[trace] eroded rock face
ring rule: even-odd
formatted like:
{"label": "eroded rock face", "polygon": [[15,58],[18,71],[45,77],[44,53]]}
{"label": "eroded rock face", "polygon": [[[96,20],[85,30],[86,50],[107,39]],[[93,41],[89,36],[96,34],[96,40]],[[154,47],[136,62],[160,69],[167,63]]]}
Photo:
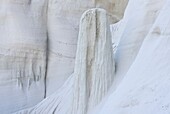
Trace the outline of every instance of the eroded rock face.
{"label": "eroded rock face", "polygon": [[74,74],[75,78],[74,87],[73,95],[74,93],[73,103],[73,107],[72,114],[86,114],[88,110],[92,109],[101,101],[108,91],[109,87],[111,86],[114,75],[114,69],[115,71],[114,62],[112,56],[112,47],[110,30],[107,18],[107,14],[105,10],[99,9],[91,9],[84,13],[81,19],[80,23],[80,27],[78,43],[76,58]]}
{"label": "eroded rock face", "polygon": [[60,114],[87,114],[88,111],[91,110],[100,103],[108,91],[113,81],[115,68],[114,64],[114,60],[112,56],[112,50],[111,35],[107,17],[106,11],[102,9],[92,9],[85,12],[82,17],[80,23],[80,30],[79,34],[75,65],[74,72],[62,87],[59,91],[49,96],[44,100],[40,103],[34,107],[30,109],[21,111],[16,114],[25,114],[44,113],[53,114],[51,113]]}
{"label": "eroded rock face", "polygon": [[168,114],[170,109],[169,107],[169,103],[170,91],[169,93],[170,86],[170,82],[169,78],[170,72],[170,60],[169,62],[170,54],[170,50],[169,52],[170,47],[169,42],[170,44],[170,16],[167,14],[170,10],[170,0],[161,1],[161,0],[156,1],[148,0],[144,3],[149,3],[150,8],[156,9],[155,5],[161,7],[158,11],[159,13],[155,19],[154,24],[150,27],[137,56],[134,62],[130,68],[125,76],[124,80],[120,84],[120,85],[115,92],[110,95],[101,109],[98,109],[98,112],[92,114],[105,114],[103,113],[110,114],[114,113],[117,114]]}
{"label": "eroded rock face", "polygon": [[47,18],[46,11],[46,1],[42,0],[36,0],[29,2],[29,0],[1,0],[0,3],[0,102],[0,113],[5,114],[13,112],[36,104],[41,101],[44,97],[45,93],[45,88],[44,81],[46,69],[46,43],[47,37],[46,16]]}
{"label": "eroded rock face", "polygon": [[42,101],[33,107],[27,109],[21,110],[13,114],[71,114],[72,107],[73,95],[73,89],[74,77],[75,76],[71,75],[62,86],[62,87],[57,90],[56,92],[51,95],[47,97]]}
{"label": "eroded rock face", "polygon": [[[101,28],[103,28],[107,22],[103,16],[104,12],[99,16],[96,12],[96,10],[91,10],[85,13],[81,22],[75,68],[74,73],[59,90],[52,95],[49,96],[33,108],[19,112],[19,114],[42,113],[47,114],[71,114],[69,113],[78,114],[149,114],[169,114],[170,108],[169,98],[170,96],[170,60],[169,62],[170,54],[170,16],[168,15],[170,10],[170,0],[130,0],[124,19],[121,22],[114,25],[113,29],[117,29],[121,30],[117,32],[113,30],[114,37],[119,37],[120,41],[118,44],[118,48],[115,58],[117,71],[115,75],[118,79],[113,82],[111,91],[107,92],[110,83],[109,81],[113,79],[108,80],[111,76],[106,74],[110,72],[112,74],[109,69],[112,65],[109,59],[112,56],[107,56],[109,50],[107,46],[111,47],[111,45],[105,45],[108,43],[105,39],[107,35]],[[106,93],[108,93],[105,99],[101,102],[101,100]],[[101,105],[96,106],[100,101]],[[104,50],[106,46],[108,50]]]}
{"label": "eroded rock face", "polygon": [[[100,0],[66,0],[68,1],[60,0],[49,0],[48,11],[48,41],[49,47],[48,54],[49,52],[48,59],[47,81],[47,96],[56,91],[66,80],[73,72],[75,60],[76,51],[77,47],[77,43],[79,26],[79,22],[80,18],[84,11],[96,7],[105,9],[107,11],[110,21],[110,22],[114,23],[120,19],[123,15],[124,10],[128,0],[123,4],[121,4],[121,3],[126,0],[121,0],[119,4],[118,5],[118,0],[104,0],[106,1]],[[119,13],[117,8],[122,9]]]}
{"label": "eroded rock face", "polygon": [[[0,101],[2,101],[2,105],[0,102],[0,112],[5,113],[9,113],[35,105],[46,97],[57,91],[74,71],[75,56],[76,54],[79,23],[80,18],[83,12],[91,8],[103,8],[107,11],[110,21],[114,23],[119,20],[123,13],[116,14],[114,9],[118,7],[116,1],[110,0],[105,1],[97,0],[88,0],[84,1],[80,0],[66,0],[68,1],[60,0],[0,0],[0,67]],[[120,6],[123,10],[125,6]]]}

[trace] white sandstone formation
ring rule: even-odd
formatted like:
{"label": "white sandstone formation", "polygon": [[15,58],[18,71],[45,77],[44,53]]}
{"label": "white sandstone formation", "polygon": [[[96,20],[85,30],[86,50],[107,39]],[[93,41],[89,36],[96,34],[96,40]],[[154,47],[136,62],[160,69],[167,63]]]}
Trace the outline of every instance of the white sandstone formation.
{"label": "white sandstone formation", "polygon": [[[170,22],[170,17],[168,14],[170,10],[170,1],[168,0],[161,1],[159,0],[156,2],[151,0],[146,2],[150,7],[147,8],[157,11],[157,15],[154,20],[155,20],[150,28],[147,32],[147,34],[144,38],[144,40],[141,46],[136,58],[127,73],[124,77],[117,89],[112,93],[110,93],[108,97],[95,111],[91,112],[91,114],[113,114],[111,113],[120,114],[169,114],[170,109],[169,104],[170,106],[169,99],[170,96],[169,91],[169,85],[170,81],[169,80],[170,70],[169,60],[170,54],[169,50],[170,26],[169,28]],[[154,3],[156,6],[158,7],[154,7]],[[156,8],[159,7],[159,9]]]}
{"label": "white sandstone formation", "polygon": [[[170,60],[170,18],[169,14],[170,8],[170,0],[78,0],[0,0],[0,113],[5,114],[10,114],[14,112],[16,114],[169,114],[170,110]],[[128,4],[124,17],[123,15],[127,2]],[[79,21],[82,14],[82,16],[79,27]],[[111,24],[111,34],[109,27]]]}
{"label": "white sandstone formation", "polygon": [[[79,22],[80,18],[84,11],[85,11],[92,8],[101,8],[105,9],[108,13],[109,18],[112,23],[114,23],[119,20],[122,16],[128,0],[49,0],[48,9],[48,57],[47,78],[46,80],[47,84],[47,93],[46,91],[47,96],[48,96],[56,91],[56,90],[62,86],[62,85],[73,72],[74,68],[75,59],[77,44],[79,26]],[[119,12],[118,9],[122,9]]]}
{"label": "white sandstone formation", "polygon": [[116,70],[116,76],[113,87],[116,88],[124,77],[128,71],[133,62],[136,58],[136,56],[137,56],[141,46],[150,29],[154,23],[161,9],[165,3],[164,0],[130,0],[126,9],[124,17],[122,20],[122,22],[116,34],[115,35],[116,38],[114,39],[118,39],[119,42],[116,50],[117,50],[115,54]]}
{"label": "white sandstone formation", "polygon": [[23,111],[17,112],[17,114],[32,114],[36,113],[47,114],[45,113],[52,114],[52,113],[59,114],[87,114],[87,111],[94,108],[104,97],[108,91],[114,77],[114,69],[115,71],[114,61],[112,55],[112,50],[111,35],[107,17],[106,11],[102,9],[92,9],[85,12],[82,17],[80,22],[80,26],[76,58],[74,73],[70,77],[63,87],[53,94],[48,97],[40,103],[34,107]]}
{"label": "white sandstone formation", "polygon": [[73,95],[74,93],[73,103],[73,107],[72,114],[86,114],[88,109],[92,109],[101,101],[108,91],[109,87],[111,86],[114,75],[114,69],[115,71],[114,62],[112,56],[112,49],[111,36],[110,32],[109,23],[107,19],[107,12],[101,9],[92,9],[87,11],[83,14],[83,15],[80,22],[80,26],[78,44],[76,57],[74,74],[75,78],[74,87]]}
{"label": "white sandstone formation", "polygon": [[73,87],[74,77],[72,74],[63,85],[63,86],[54,93],[46,98],[41,102],[39,103],[35,106],[34,107],[22,110],[15,113],[13,114],[71,114],[72,107],[73,95]]}
{"label": "white sandstone formation", "polygon": [[9,113],[13,112],[33,106],[41,101],[46,97],[51,95],[52,93],[59,94],[60,89],[63,84],[73,72],[74,66],[75,54],[77,45],[78,31],[79,21],[80,17],[85,10],[92,8],[104,8],[108,13],[109,19],[114,22],[121,18],[128,0],[112,0],[100,1],[102,0],[87,0],[85,1],[77,0],[12,0],[0,0],[0,68],[0,102],[0,113]]}
{"label": "white sandstone formation", "polygon": [[47,37],[46,16],[47,18],[46,11],[46,6],[47,4],[45,0],[35,0],[31,1],[27,0],[0,0],[0,114],[6,114],[20,110],[28,107],[33,106],[39,102],[44,99],[45,91],[45,83],[46,61],[46,43]]}

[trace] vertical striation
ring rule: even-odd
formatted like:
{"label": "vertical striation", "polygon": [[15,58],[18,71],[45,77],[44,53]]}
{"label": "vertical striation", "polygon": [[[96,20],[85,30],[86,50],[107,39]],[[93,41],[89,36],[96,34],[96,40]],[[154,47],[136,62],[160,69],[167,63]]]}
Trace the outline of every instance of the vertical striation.
{"label": "vertical striation", "polygon": [[74,93],[72,114],[86,114],[88,109],[89,110],[95,107],[102,99],[104,97],[108,90],[112,82],[114,75],[114,62],[112,56],[112,46],[111,39],[110,30],[107,18],[107,14],[105,10],[101,9],[92,9],[87,11],[83,14],[83,15],[80,22],[80,26],[78,44],[76,58],[74,73],[75,78],[73,95]]}
{"label": "vertical striation", "polygon": [[73,72],[74,70],[76,51],[77,47],[77,43],[79,28],[79,21],[83,12],[89,9],[94,8],[101,8],[105,9],[108,13],[109,19],[113,22],[117,21],[114,11],[117,11],[114,9],[118,6],[114,3],[119,0],[104,0],[106,1],[98,0],[49,0],[48,9],[48,30],[49,40],[48,38],[49,44],[49,48],[48,53],[49,53],[48,57],[47,82],[47,96],[51,95],[53,93],[62,86],[62,85]]}
{"label": "vertical striation", "polygon": [[46,62],[46,42],[47,38],[46,15],[46,0],[36,1],[38,0],[1,0],[0,5],[0,102],[0,113],[7,114],[28,107],[33,106],[39,102],[44,98],[44,91],[45,89],[44,84],[44,80],[46,69],[45,70]]}

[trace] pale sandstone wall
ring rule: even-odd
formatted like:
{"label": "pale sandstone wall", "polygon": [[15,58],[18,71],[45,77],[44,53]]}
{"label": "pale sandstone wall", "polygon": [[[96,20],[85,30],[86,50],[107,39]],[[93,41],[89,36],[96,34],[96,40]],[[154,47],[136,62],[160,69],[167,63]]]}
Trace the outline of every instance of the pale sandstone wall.
{"label": "pale sandstone wall", "polygon": [[[91,114],[113,114],[111,113],[120,114],[168,114],[170,110],[169,104],[170,92],[169,93],[170,87],[170,82],[169,78],[170,74],[170,60],[169,62],[170,54],[170,44],[169,46],[170,40],[170,15],[168,15],[170,10],[170,0],[149,0],[143,1],[147,6],[148,4],[148,9],[152,10],[150,13],[155,10],[155,14],[157,11],[157,16],[153,19],[155,20],[152,25],[147,31],[147,34],[144,39],[140,49],[132,65],[125,76],[125,77],[115,92],[110,94],[110,95],[106,101],[97,112]],[[149,18],[146,22],[150,21]],[[138,26],[142,28],[144,26]],[[135,1],[138,2],[140,1]]]}
{"label": "pale sandstone wall", "polygon": [[[117,21],[121,18],[123,14],[122,12],[125,7],[125,4],[119,5],[118,6],[117,1],[106,0],[108,1],[100,1],[88,0],[86,1],[76,0],[13,0],[1,0],[0,3],[0,58],[0,101],[3,101],[0,104],[0,112],[5,113],[16,111],[20,109],[26,108],[34,105],[41,101],[45,97],[58,90],[61,86],[73,72],[74,67],[75,55],[77,44],[79,20],[83,12],[88,9],[97,7],[106,9],[111,23],[113,23]],[[121,9],[121,12],[117,12],[116,8]],[[48,46],[48,53],[47,50],[47,44]],[[45,58],[48,57],[48,60]]]}
{"label": "pale sandstone wall", "polygon": [[116,70],[116,80],[114,84],[115,87],[119,84],[126,74],[136,58],[137,55],[144,40],[150,29],[154,23],[161,9],[165,3],[165,0],[145,0],[147,1],[141,0],[137,0],[139,1],[134,0],[130,0],[128,5],[121,25],[124,28],[122,28],[117,32],[118,34],[121,33],[121,34],[116,36],[120,38],[116,38],[121,40],[120,41],[117,47],[117,50],[115,54]]}
{"label": "pale sandstone wall", "polygon": [[[49,46],[48,67],[47,72],[47,96],[49,95],[58,89],[65,82],[69,75],[73,73],[75,58],[76,49],[77,45],[78,31],[79,22],[80,18],[84,11],[91,8],[97,7],[106,9],[107,12],[111,22],[114,23],[120,19],[123,15],[123,12],[127,3],[127,0],[124,4],[120,4],[126,0],[121,0],[119,4],[118,5],[118,1],[110,0],[83,0],[85,1],[79,0],[49,0],[48,13],[48,34],[49,38],[48,42]],[[118,10],[121,9],[119,13]]]}
{"label": "pale sandstone wall", "polygon": [[46,16],[47,18],[46,11],[46,1],[42,0],[35,0],[31,1],[27,0],[22,1],[20,0],[1,0],[0,3],[0,114],[6,114],[28,107],[35,105],[43,99],[45,94],[45,86],[44,81],[46,68],[46,43],[47,37]]}
{"label": "pale sandstone wall", "polygon": [[44,100],[34,107],[23,111],[17,112],[17,114],[31,114],[38,113],[47,114],[45,113],[52,114],[87,114],[87,112],[97,106],[105,96],[109,89],[111,85],[115,75],[114,76],[115,66],[114,61],[112,55],[112,48],[110,28],[108,20],[106,11],[102,9],[94,8],[96,9],[91,9],[84,13],[81,19],[80,26],[78,42],[74,72],[66,82],[62,88],[57,91],[53,94],[49,96]]}

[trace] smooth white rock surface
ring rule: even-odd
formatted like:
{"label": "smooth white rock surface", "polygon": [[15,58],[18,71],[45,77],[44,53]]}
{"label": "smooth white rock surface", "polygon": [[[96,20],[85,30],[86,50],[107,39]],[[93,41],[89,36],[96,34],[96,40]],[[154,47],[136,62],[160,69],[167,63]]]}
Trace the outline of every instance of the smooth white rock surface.
{"label": "smooth white rock surface", "polygon": [[[170,39],[169,41],[170,35],[170,16],[167,14],[170,10],[170,0],[160,1],[159,5],[158,3],[150,0],[150,5],[155,3],[162,8],[156,11],[160,12],[159,13],[156,18],[151,28],[149,29],[137,56],[132,65],[125,76],[123,80],[118,87],[114,92],[109,94],[107,99],[93,112],[90,114],[101,114],[105,113],[110,114],[114,113],[117,114],[169,114],[170,109],[169,96],[170,96],[169,89],[170,91],[169,85],[170,65],[169,61],[170,53],[169,49],[170,49],[169,45]],[[154,8],[156,7],[151,7]]]}
{"label": "smooth white rock surface", "polygon": [[116,75],[115,80],[113,85],[115,89],[116,88],[124,77],[128,71],[133,62],[136,58],[137,55],[144,40],[148,33],[158,16],[161,9],[165,3],[164,0],[130,0],[126,9],[124,17],[120,26],[120,28],[115,35],[116,38],[114,38],[119,40],[119,43],[116,50],[117,50],[115,54],[116,70]]}

